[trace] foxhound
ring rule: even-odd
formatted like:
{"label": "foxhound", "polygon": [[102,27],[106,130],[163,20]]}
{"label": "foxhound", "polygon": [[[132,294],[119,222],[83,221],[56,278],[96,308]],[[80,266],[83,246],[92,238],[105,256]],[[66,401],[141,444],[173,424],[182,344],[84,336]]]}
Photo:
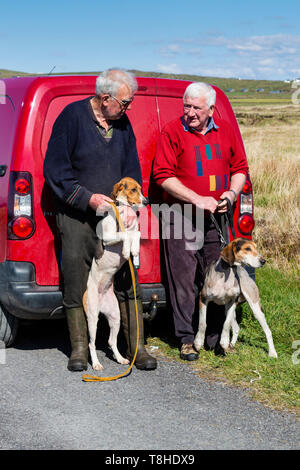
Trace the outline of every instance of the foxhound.
{"label": "foxhound", "polygon": [[[212,301],[217,304],[221,305],[225,305],[226,317],[221,335],[220,344],[225,352],[233,348],[237,340],[239,331],[239,326],[236,320],[235,310],[238,303],[246,300],[251,308],[254,315],[260,324],[266,336],[270,357],[277,358],[277,354],[273,343],[272,334],[268,326],[263,312],[261,307],[258,288],[255,282],[249,275],[244,266],[250,266],[254,268],[258,268],[264,265],[265,261],[258,252],[254,242],[246,239],[237,238],[227,245],[222,251],[219,259],[211,264],[208,269],[205,277],[204,284],[200,297],[199,314],[199,327],[198,332],[195,338],[194,345],[198,352],[203,345],[205,336],[207,305]],[[232,338],[230,343],[230,328],[232,328]]]}
{"label": "foxhound", "polygon": [[[100,239],[98,243],[103,244],[103,253],[101,257],[94,257],[88,279],[87,285],[87,289],[83,297],[83,304],[87,317],[89,336],[89,347],[92,363],[93,370],[102,370],[103,368],[98,359],[95,346],[98,318],[100,312],[104,314],[109,322],[110,332],[108,343],[112,350],[117,361],[122,364],[129,364],[128,360],[121,356],[117,347],[117,338],[120,326],[120,314],[119,305],[113,289],[114,276],[130,256],[138,256],[140,249],[140,233],[138,229],[138,222],[137,215],[135,222],[128,228],[125,227],[125,232],[118,230],[120,228],[113,211],[110,211],[107,216],[100,221],[97,227],[97,234]],[[146,205],[149,201],[142,194],[141,187],[133,178],[126,177],[114,186],[111,198],[118,204],[121,220],[124,221],[124,211],[128,205],[135,210]]]}

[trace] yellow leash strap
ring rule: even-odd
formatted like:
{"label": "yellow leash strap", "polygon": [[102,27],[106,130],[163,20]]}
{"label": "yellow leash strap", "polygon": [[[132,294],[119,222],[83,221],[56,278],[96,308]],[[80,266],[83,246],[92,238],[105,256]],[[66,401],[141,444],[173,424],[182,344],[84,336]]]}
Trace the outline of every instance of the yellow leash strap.
{"label": "yellow leash strap", "polygon": [[[123,373],[115,376],[107,377],[94,376],[87,374],[82,375],[82,380],[86,382],[92,382],[113,381],[125,376],[130,372],[132,368],[136,358],[137,354],[139,339],[139,331],[138,312],[136,294],[136,286],[135,281],[134,270],[132,262],[130,256],[128,260],[133,284],[134,296],[136,315],[137,336],[135,353],[131,363],[128,369]],[[118,223],[121,231],[125,231],[124,225],[120,217],[119,211],[114,203],[111,203],[113,209]]]}

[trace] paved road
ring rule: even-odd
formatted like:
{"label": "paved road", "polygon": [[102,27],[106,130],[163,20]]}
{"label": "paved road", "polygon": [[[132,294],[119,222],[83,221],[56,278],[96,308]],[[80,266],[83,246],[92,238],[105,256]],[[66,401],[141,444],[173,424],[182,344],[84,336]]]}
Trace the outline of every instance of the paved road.
{"label": "paved road", "polygon": [[[86,383],[81,380],[81,373],[69,373],[66,368],[67,355],[66,326],[64,321],[42,322],[21,327],[19,337],[14,347],[6,350],[6,364],[0,364],[0,449],[91,449],[126,450],[257,449],[294,449],[298,448],[299,426],[295,416],[270,410],[255,402],[251,401],[243,391],[217,383],[206,381],[195,375],[189,366],[161,359],[157,371],[145,372],[135,369],[131,375],[115,382],[97,383]],[[100,351],[101,361],[105,367],[105,375],[114,375],[125,370],[120,366]],[[89,365],[89,373],[94,373]]]}

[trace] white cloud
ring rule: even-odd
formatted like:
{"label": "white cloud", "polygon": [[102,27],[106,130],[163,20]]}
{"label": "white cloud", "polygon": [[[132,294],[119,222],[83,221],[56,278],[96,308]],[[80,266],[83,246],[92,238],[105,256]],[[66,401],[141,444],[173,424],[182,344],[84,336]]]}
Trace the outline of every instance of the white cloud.
{"label": "white cloud", "polygon": [[182,47],[179,45],[175,43],[171,44],[168,44],[168,45],[161,48],[160,53],[165,57],[170,57],[176,55],[182,51]]}
{"label": "white cloud", "polygon": [[254,44],[250,42],[249,43],[241,44],[228,44],[228,48],[233,50],[244,51],[248,51],[252,52],[255,51],[259,51],[263,50],[263,47],[257,44]]}
{"label": "white cloud", "polygon": [[283,79],[287,76],[294,76],[300,66],[300,35],[281,34],[230,38],[223,35],[219,35],[207,33],[188,39],[177,39],[161,48],[160,52],[163,57],[176,57],[176,63],[159,65],[161,71],[169,71],[177,74],[180,69],[184,73],[227,77],[238,76],[242,78]]}
{"label": "white cloud", "polygon": [[257,61],[258,65],[265,66],[269,66],[274,65],[275,61],[273,58],[264,58],[266,59],[262,59]]}
{"label": "white cloud", "polygon": [[174,63],[172,64],[157,64],[158,71],[165,73],[183,73],[178,65],[179,64]]}

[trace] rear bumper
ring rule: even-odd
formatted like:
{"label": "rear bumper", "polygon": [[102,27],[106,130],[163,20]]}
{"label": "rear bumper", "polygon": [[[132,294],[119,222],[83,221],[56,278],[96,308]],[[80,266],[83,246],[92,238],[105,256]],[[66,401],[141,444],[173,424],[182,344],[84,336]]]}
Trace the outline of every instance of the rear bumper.
{"label": "rear bumper", "polygon": [[9,313],[19,318],[30,319],[35,319],[58,318],[63,316],[62,293],[60,289],[56,286],[40,286],[36,284],[35,275],[35,268],[32,263],[24,262],[7,261],[0,264],[0,304],[4,306]]}
{"label": "rear bumper", "polygon": [[[0,304],[4,306],[9,313],[19,318],[28,319],[39,319],[60,318],[64,316],[63,307],[63,298],[61,289],[57,286],[41,286],[36,284],[35,269],[33,263],[25,262],[6,261],[0,264]],[[142,284],[143,294],[143,303],[146,307],[150,305],[153,294],[158,294],[158,299],[157,306],[164,306],[166,301],[165,290],[162,284]]]}

